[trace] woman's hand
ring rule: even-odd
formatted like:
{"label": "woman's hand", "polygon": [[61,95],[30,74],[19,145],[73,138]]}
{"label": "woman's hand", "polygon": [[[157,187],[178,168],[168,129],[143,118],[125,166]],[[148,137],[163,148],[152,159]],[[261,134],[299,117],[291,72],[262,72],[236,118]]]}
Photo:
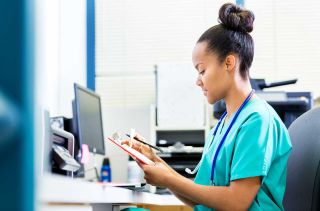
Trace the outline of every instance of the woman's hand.
{"label": "woman's hand", "polygon": [[167,166],[164,163],[160,162],[155,162],[155,165],[147,165],[140,163],[138,163],[141,168],[144,172],[145,175],[144,178],[148,184],[149,184],[160,187],[167,187],[168,182],[171,178],[175,176],[174,172]]}
{"label": "woman's hand", "polygon": [[[136,150],[143,154],[155,163],[155,165],[146,165],[138,162],[138,164],[144,172],[145,174],[145,180],[150,184],[157,186],[165,187],[166,186],[166,182],[170,176],[174,176],[178,174],[158,156],[156,154],[152,148],[134,139],[132,141],[128,140],[126,140],[122,141],[122,144],[126,144]],[[134,137],[134,138],[145,141],[143,137],[136,133]]]}
{"label": "woman's hand", "polygon": [[[127,140],[122,141],[122,144],[125,144],[129,146],[132,144],[132,146],[131,147],[136,150],[143,154],[147,157],[154,162],[160,162],[161,159],[158,157],[152,148],[140,142],[133,139],[133,141]],[[144,138],[138,134],[136,133],[134,137],[140,140],[144,140]]]}

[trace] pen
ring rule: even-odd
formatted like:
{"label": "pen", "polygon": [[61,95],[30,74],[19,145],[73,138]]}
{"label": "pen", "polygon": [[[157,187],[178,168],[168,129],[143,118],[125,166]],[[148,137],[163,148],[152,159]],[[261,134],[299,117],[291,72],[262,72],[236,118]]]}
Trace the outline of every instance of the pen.
{"label": "pen", "polygon": [[[135,140],[140,142],[144,144],[149,146],[150,147],[159,151],[162,153],[163,153],[163,150],[160,148],[156,146],[150,144],[138,139],[135,137],[133,137]],[[129,134],[125,134],[129,137],[131,136]]]}

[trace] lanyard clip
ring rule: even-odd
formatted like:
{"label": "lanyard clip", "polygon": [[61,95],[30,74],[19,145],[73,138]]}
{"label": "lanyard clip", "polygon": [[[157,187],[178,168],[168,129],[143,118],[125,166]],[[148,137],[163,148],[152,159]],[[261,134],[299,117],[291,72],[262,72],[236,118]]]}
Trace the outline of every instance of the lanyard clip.
{"label": "lanyard clip", "polygon": [[215,186],[215,185],[213,180],[210,180],[210,184],[211,186]]}

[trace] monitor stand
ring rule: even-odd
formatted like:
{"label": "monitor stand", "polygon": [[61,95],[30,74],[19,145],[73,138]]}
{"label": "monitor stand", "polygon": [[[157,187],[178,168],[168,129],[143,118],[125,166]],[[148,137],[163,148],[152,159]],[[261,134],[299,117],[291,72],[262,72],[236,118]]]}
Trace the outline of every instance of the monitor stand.
{"label": "monitor stand", "polygon": [[99,183],[100,179],[99,172],[98,173],[96,158],[96,148],[93,148],[93,161],[94,167],[93,167],[95,171],[96,177]]}

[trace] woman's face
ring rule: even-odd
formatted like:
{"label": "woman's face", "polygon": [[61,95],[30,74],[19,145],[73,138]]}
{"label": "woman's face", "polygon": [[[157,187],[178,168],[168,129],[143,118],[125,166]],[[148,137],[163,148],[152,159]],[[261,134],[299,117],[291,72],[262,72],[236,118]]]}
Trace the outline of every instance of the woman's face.
{"label": "woman's face", "polygon": [[196,83],[198,86],[202,88],[203,92],[207,99],[208,103],[213,104],[218,101],[222,99],[226,96],[227,91],[230,86],[230,76],[227,70],[227,66],[225,62],[221,62],[218,58],[218,56],[213,53],[207,51],[207,42],[201,42],[197,43],[193,51],[192,58],[193,63],[198,72],[198,77]]}

